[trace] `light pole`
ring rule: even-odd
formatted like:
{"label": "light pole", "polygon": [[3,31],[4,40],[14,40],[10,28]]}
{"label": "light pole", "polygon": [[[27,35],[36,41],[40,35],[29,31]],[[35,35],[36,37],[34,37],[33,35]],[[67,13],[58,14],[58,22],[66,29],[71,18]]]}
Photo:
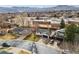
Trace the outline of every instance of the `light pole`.
{"label": "light pole", "polygon": [[48,33],[49,31],[48,35],[48,39],[49,39],[51,32],[50,25],[50,21],[48,24]]}

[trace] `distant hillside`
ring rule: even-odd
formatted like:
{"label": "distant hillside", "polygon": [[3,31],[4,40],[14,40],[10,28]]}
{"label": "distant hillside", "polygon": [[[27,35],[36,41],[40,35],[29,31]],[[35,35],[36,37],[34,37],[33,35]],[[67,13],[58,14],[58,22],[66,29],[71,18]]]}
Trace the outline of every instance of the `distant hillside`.
{"label": "distant hillside", "polygon": [[54,10],[79,10],[79,8],[77,7],[65,5],[59,5],[55,7],[54,6]]}
{"label": "distant hillside", "polygon": [[12,12],[10,13],[19,12],[45,12],[54,11],[67,10],[79,10],[79,8],[77,7],[66,5],[58,5],[58,6],[46,8],[41,8],[29,7],[17,7],[19,6],[15,7],[0,7],[0,11],[1,13]]}

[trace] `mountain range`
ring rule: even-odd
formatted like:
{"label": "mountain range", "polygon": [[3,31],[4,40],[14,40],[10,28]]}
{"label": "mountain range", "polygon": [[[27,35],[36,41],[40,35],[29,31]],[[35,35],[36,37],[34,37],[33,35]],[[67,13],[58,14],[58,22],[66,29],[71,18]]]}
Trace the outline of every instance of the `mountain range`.
{"label": "mountain range", "polygon": [[72,10],[79,11],[79,7],[67,5],[58,5],[54,7],[41,8],[35,7],[17,7],[19,6],[13,7],[0,7],[0,13],[8,13],[8,12],[12,13],[17,12],[47,12],[52,11],[50,12],[55,11],[68,10]]}

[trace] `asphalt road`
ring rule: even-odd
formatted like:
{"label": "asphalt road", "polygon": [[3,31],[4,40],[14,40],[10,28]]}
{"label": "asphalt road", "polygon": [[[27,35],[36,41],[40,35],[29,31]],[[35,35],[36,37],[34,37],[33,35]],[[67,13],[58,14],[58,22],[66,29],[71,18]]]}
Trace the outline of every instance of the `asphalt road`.
{"label": "asphalt road", "polygon": [[37,50],[39,55],[40,54],[60,54],[60,52],[59,51],[52,48],[45,45],[40,44],[36,44]]}
{"label": "asphalt road", "polygon": [[[5,42],[13,47],[22,48],[30,51],[34,54],[60,54],[60,52],[59,51],[49,47],[48,46],[37,43],[33,43],[32,41],[25,41],[21,40],[23,41],[13,40],[14,41],[10,40],[12,41],[5,41]],[[0,42],[1,43],[1,40]],[[4,43],[4,42],[3,41],[3,43]],[[0,44],[0,45],[1,45],[2,44]]]}

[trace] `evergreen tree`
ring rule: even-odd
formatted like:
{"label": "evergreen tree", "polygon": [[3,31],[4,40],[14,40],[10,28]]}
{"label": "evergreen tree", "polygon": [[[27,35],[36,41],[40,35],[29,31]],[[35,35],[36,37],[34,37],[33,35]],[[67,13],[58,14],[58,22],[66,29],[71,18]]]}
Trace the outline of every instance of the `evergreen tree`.
{"label": "evergreen tree", "polygon": [[74,24],[71,24],[67,26],[65,30],[65,38],[67,42],[72,42],[73,43],[75,39],[76,27],[78,27]]}
{"label": "evergreen tree", "polygon": [[62,18],[60,25],[60,29],[64,28],[65,26],[65,22]]}
{"label": "evergreen tree", "polygon": [[76,29],[76,33],[79,34],[79,24]]}

